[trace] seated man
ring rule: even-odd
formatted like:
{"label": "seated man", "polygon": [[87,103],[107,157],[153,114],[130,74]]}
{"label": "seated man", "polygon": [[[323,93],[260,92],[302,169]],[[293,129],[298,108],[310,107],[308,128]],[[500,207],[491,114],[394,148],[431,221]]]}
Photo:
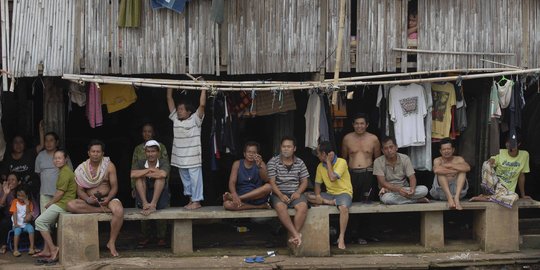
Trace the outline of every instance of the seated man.
{"label": "seated man", "polygon": [[268,202],[268,197],[271,191],[271,186],[267,183],[267,170],[266,165],[262,160],[259,151],[260,147],[258,143],[254,142],[247,142],[244,147],[244,159],[237,160],[233,163],[229,180],[229,191],[223,195],[223,205],[226,210],[230,210],[267,209],[271,208]]}
{"label": "seated man", "polygon": [[[307,214],[308,207],[306,198],[303,194],[308,185],[308,181],[309,173],[303,161],[293,154],[296,150],[295,139],[291,137],[286,136],[281,139],[280,151],[280,155],[273,157],[268,163],[268,173],[269,181],[272,187],[272,192],[271,199],[272,205],[276,211],[279,219],[291,236],[288,241],[298,247],[302,244],[302,236],[300,232],[304,224]],[[288,213],[288,208],[295,208],[294,224]]]}
{"label": "seated man", "polygon": [[75,179],[78,185],[77,190],[77,194],[80,198],[68,202],[67,207],[68,211],[74,213],[101,213],[103,212],[112,213],[111,227],[109,240],[106,246],[110,251],[113,257],[119,256],[115,244],[118,235],[123,223],[123,207],[121,202],[115,197],[118,191],[118,185],[115,165],[111,162],[109,157],[104,157],[104,153],[105,147],[104,143],[98,140],[92,140],[88,147],[88,153],[89,159],[80,164],[75,171]]}
{"label": "seated man", "polygon": [[[511,208],[514,202],[520,198],[531,199],[531,197],[526,195],[525,188],[525,173],[530,172],[529,163],[529,153],[524,150],[519,150],[519,143],[515,140],[508,139],[506,143],[507,149],[501,149],[498,155],[491,157],[488,161],[484,162],[482,169],[482,186],[485,191],[485,196],[484,194],[471,198],[471,201],[492,201],[500,204],[503,206]],[[515,192],[516,186],[519,185],[520,195]]]}
{"label": "seated man", "polygon": [[460,203],[460,199],[466,196],[468,188],[468,183],[466,177],[466,173],[470,170],[470,166],[461,156],[453,156],[455,149],[450,138],[445,138],[440,141],[440,149],[441,157],[434,158],[433,165],[433,171],[435,174],[433,185],[430,191],[430,195],[437,200],[447,200],[449,209],[454,209],[461,210],[463,209]]}
{"label": "seated man", "polygon": [[[142,209],[141,214],[145,215],[149,215],[157,210],[163,209],[169,207],[170,194],[167,184],[167,180],[170,169],[167,159],[159,159],[161,148],[159,143],[154,140],[148,140],[144,146],[146,160],[140,160],[131,171],[131,178],[135,179],[136,197],[136,204],[138,208]],[[158,242],[158,246],[166,246],[165,240],[167,224],[166,220],[156,220],[157,226],[156,231]],[[147,245],[150,239],[152,231],[148,220],[141,221],[141,229],[145,238],[138,244],[143,247]]]}
{"label": "seated man", "polygon": [[379,193],[381,201],[385,204],[398,204],[417,203],[430,202],[426,197],[428,191],[427,187],[421,185],[417,187],[415,173],[410,158],[406,155],[397,152],[397,146],[394,139],[390,137],[385,137],[381,142],[383,155],[378,158],[374,161],[374,169],[373,174],[376,176],[381,189]]}
{"label": "seated man", "polygon": [[[308,195],[308,199],[311,203],[333,205],[337,206],[340,212],[340,233],[338,239],[338,249],[345,249],[345,232],[347,227],[349,216],[349,209],[352,204],[352,198],[353,190],[351,182],[351,177],[348,170],[347,161],[336,156],[329,141],[325,141],[320,143],[317,149],[317,155],[321,163],[317,166],[315,181],[315,195]],[[321,193],[321,183],[325,185],[327,192]]]}

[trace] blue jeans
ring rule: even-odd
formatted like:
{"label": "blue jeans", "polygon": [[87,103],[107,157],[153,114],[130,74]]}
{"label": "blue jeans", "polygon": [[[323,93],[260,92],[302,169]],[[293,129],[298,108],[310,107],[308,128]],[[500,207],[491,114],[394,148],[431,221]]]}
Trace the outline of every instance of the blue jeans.
{"label": "blue jeans", "polygon": [[29,235],[34,233],[34,229],[32,225],[28,223],[23,227],[17,227],[13,229],[14,233],[14,236],[18,236],[21,235],[22,232],[25,232],[29,234]]}
{"label": "blue jeans", "polygon": [[196,167],[194,168],[189,168],[187,169],[179,168],[179,173],[183,184],[184,190],[184,195],[190,197],[191,197],[191,201],[195,202],[199,202],[204,200],[203,193],[203,186],[202,167]]}

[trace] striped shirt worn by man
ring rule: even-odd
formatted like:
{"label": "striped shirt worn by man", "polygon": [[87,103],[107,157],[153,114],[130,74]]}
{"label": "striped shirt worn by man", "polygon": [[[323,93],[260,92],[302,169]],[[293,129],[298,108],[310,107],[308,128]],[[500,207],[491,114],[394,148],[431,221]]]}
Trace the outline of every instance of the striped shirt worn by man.
{"label": "striped shirt worn by man", "polygon": [[284,164],[283,163],[280,155],[274,157],[269,161],[267,165],[268,175],[269,178],[275,177],[275,181],[277,186],[282,193],[287,194],[291,194],[297,191],[301,179],[309,178],[309,173],[305,164],[301,159],[295,156],[293,158],[293,164],[289,167]]}
{"label": "striped shirt worn by man", "polygon": [[200,118],[197,112],[193,113],[190,117],[185,120],[179,120],[176,109],[170,113],[169,117],[173,122],[173,131],[174,135],[171,158],[171,165],[182,169],[193,168],[202,166],[201,145],[201,129],[204,116]]}

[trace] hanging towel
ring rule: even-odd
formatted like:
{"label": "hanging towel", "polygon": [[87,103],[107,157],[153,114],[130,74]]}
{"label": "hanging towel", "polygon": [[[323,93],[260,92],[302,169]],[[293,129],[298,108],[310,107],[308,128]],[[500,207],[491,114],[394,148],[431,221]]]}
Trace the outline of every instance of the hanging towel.
{"label": "hanging towel", "polygon": [[182,13],[184,10],[186,3],[190,0],[151,0],[151,6],[153,9],[157,9],[164,8],[170,9],[178,13]]}
{"label": "hanging towel", "polygon": [[321,107],[321,101],[319,95],[313,91],[309,97],[305,114],[306,124],[305,146],[312,149],[316,149],[318,145],[318,140],[320,133],[320,128],[319,130],[320,125]]}
{"label": "hanging towel", "polygon": [[253,107],[252,114],[258,116],[262,116],[285,112],[293,110],[296,110],[296,105],[294,95],[291,91],[278,91],[275,93],[268,91],[262,91],[257,93]]}
{"label": "hanging towel", "polygon": [[506,80],[504,85],[502,85],[496,84],[498,92],[500,106],[504,109],[508,107],[510,103],[512,95],[512,91],[514,84],[514,82],[510,80]]}
{"label": "hanging towel", "polygon": [[137,100],[137,96],[134,88],[130,85],[120,85],[111,84],[107,85],[101,85],[101,98],[102,103],[107,105],[107,109],[108,113],[112,113],[126,108]]}
{"label": "hanging towel", "polygon": [[121,0],[119,9],[118,22],[118,27],[133,27],[135,28],[140,26],[141,11],[142,1],[140,0]]}
{"label": "hanging towel", "polygon": [[92,128],[98,127],[103,125],[103,120],[101,108],[101,95],[99,87],[95,83],[91,83],[89,87],[88,96],[87,100],[86,113],[89,123]]}

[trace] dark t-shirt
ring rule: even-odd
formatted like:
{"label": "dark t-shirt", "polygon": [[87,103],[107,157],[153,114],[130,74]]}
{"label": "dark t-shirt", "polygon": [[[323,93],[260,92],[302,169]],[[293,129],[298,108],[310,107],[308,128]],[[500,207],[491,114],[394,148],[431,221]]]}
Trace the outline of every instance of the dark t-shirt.
{"label": "dark t-shirt", "polygon": [[4,160],[0,171],[2,178],[6,178],[8,174],[14,172],[21,180],[22,184],[30,185],[33,190],[37,183],[38,190],[39,188],[39,183],[34,182],[38,182],[36,179],[34,170],[35,162],[35,155],[33,151],[29,150],[25,151],[20,159],[16,160],[10,154],[6,155]]}

